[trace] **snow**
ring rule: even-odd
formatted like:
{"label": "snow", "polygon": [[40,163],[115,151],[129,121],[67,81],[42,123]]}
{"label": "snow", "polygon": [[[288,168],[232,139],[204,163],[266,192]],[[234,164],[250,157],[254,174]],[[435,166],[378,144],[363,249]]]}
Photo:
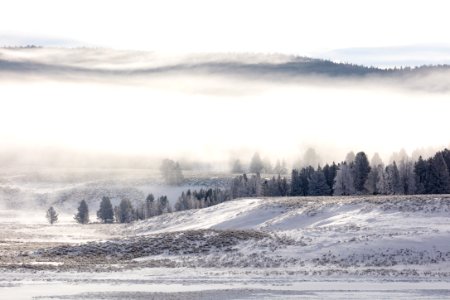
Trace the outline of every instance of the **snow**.
{"label": "snow", "polygon": [[207,208],[166,214],[128,225],[110,224],[78,225],[67,219],[54,226],[42,223],[14,223],[14,211],[2,211],[2,225],[0,231],[2,250],[0,261],[0,295],[13,295],[13,299],[47,298],[58,299],[148,299],[224,299],[235,298],[242,299],[333,298],[337,299],[368,298],[450,298],[450,196],[446,195],[419,196],[268,198],[238,199]]}

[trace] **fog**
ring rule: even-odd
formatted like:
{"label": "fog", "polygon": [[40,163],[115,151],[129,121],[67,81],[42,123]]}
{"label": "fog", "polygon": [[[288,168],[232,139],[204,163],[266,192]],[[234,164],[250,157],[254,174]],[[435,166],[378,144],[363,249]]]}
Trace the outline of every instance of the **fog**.
{"label": "fog", "polygon": [[281,159],[293,162],[301,157],[312,146],[324,161],[342,161],[348,151],[379,152],[385,160],[394,152],[404,148],[409,154],[418,148],[449,146],[450,141],[445,131],[448,127],[447,115],[450,110],[449,93],[449,75],[447,68],[428,68],[409,71],[383,71],[347,65],[328,66],[324,69],[322,61],[279,55],[235,54],[177,55],[142,52],[113,51],[105,49],[3,49],[0,53],[0,131],[1,147],[0,156],[2,165],[27,165],[91,167],[154,167],[161,158],[169,158],[214,163],[221,169],[233,158],[249,159],[255,151],[272,160]]}

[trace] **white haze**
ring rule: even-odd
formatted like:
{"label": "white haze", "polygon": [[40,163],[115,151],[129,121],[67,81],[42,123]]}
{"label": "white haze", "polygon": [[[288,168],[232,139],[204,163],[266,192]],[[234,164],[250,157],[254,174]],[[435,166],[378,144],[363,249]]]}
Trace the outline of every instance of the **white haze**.
{"label": "white haze", "polygon": [[[410,153],[417,148],[447,146],[450,142],[444,130],[449,127],[447,115],[450,110],[449,92],[430,93],[425,90],[397,88],[395,83],[374,84],[370,81],[351,80],[331,81],[319,77],[300,83],[287,80],[260,80],[229,76],[209,75],[170,74],[132,79],[122,76],[114,79],[91,76],[77,78],[40,75],[23,77],[19,71],[11,75],[2,75],[0,87],[0,136],[3,154],[13,152],[27,154],[21,162],[32,163],[44,162],[61,156],[70,161],[75,152],[78,156],[136,158],[182,158],[207,162],[226,162],[233,157],[249,158],[255,150],[265,157],[294,161],[301,157],[308,147],[314,147],[323,159],[341,161],[349,151],[379,152],[385,158],[404,147]],[[105,59],[80,55],[78,61],[71,61],[74,56],[64,56],[64,52],[15,52],[15,59],[32,59],[36,62],[57,62],[66,65],[123,68],[153,65],[163,61],[155,53],[152,60],[133,60],[114,52]],[[272,56],[272,62],[283,61],[282,57]]]}

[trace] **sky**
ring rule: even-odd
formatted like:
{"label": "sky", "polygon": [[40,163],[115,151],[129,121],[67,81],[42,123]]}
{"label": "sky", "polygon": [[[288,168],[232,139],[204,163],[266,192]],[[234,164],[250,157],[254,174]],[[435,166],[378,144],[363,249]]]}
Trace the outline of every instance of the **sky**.
{"label": "sky", "polygon": [[[350,81],[338,86],[333,84],[307,85],[259,82],[209,76],[199,78],[176,76],[134,84],[123,78],[121,82],[97,82],[98,77],[81,80],[57,80],[43,76],[37,79],[0,77],[0,135],[3,151],[8,147],[26,148],[30,152],[55,147],[87,152],[178,157],[185,156],[195,159],[227,160],[244,153],[248,159],[255,150],[273,159],[286,158],[293,160],[309,147],[315,147],[321,156],[336,160],[344,156],[347,151],[377,151],[386,155],[404,148],[411,153],[415,148],[448,146],[450,141],[437,128],[447,128],[447,113],[450,109],[449,92],[432,92],[396,89],[391,86],[373,87]],[[178,55],[188,53],[245,53],[301,55],[382,67],[450,63],[449,2],[436,0],[422,1],[356,1],[352,0],[332,1],[321,0],[307,1],[200,1],[158,1],[44,0],[38,1],[3,1],[0,13],[0,45],[8,46],[32,44],[53,47],[102,47],[115,49],[153,51],[157,53]],[[45,52],[15,52],[20,59],[35,54],[38,62],[64,61],[66,53]],[[441,82],[434,77],[417,80],[432,90],[440,83],[447,84],[448,75],[444,74]],[[144,55],[131,58],[132,65],[144,67]],[[128,54],[114,53],[109,61],[98,61],[113,66],[118,58]],[[76,57],[67,55],[75,65],[83,62],[84,56]],[[103,55],[96,53],[84,63],[90,64]],[[8,57],[4,49],[0,54],[1,59]]]}
{"label": "sky", "polygon": [[[198,0],[186,1],[168,0],[164,1],[112,0],[104,1],[68,0],[64,1],[50,0],[32,1],[20,0],[2,1],[2,9],[0,13],[0,44],[7,44],[15,42],[57,46],[94,46],[169,52],[241,52],[284,53],[329,58],[334,60],[385,66],[424,63],[449,62],[448,47],[450,43],[448,11],[450,4],[443,0],[417,1],[390,0],[370,1],[346,0],[337,1],[327,0],[293,1],[282,0],[272,1],[234,1],[216,1]],[[374,56],[372,48],[383,49]]]}

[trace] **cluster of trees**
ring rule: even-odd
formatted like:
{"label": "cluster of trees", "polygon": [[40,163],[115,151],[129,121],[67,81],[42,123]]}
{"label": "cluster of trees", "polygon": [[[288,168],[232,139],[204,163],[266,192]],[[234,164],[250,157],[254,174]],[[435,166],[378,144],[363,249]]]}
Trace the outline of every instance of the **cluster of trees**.
{"label": "cluster of trees", "polygon": [[[283,161],[277,160],[276,165],[272,167],[272,164],[268,158],[261,159],[259,153],[255,153],[252,157],[250,162],[248,166],[248,171],[251,173],[270,173],[283,174],[287,174],[288,170],[286,164],[284,160]],[[232,162],[231,169],[231,173],[245,173],[245,169],[243,165],[239,159],[237,159]]]}
{"label": "cluster of trees", "polygon": [[[233,199],[242,197],[277,196],[314,196],[378,194],[388,195],[401,194],[441,194],[450,193],[450,150],[446,149],[425,160],[421,157],[415,162],[406,155],[401,155],[385,166],[378,154],[375,154],[370,163],[365,152],[349,153],[344,161],[316,167],[310,166],[292,169],[290,180],[279,172],[278,176],[270,178],[261,178],[260,171],[250,176],[245,174],[234,177],[228,189],[203,189],[183,192],[174,205],[174,210],[178,211],[208,207]],[[123,199],[118,206],[113,207],[108,197],[103,197],[96,217],[103,223],[127,223],[137,220],[142,220],[173,211],[166,195],[156,199],[151,193],[145,200],[134,205],[129,200]],[[165,170],[167,178],[173,183],[182,178],[181,170],[178,163],[166,159],[161,170]],[[79,205],[77,213],[74,218],[78,223],[85,224],[89,222],[89,210],[87,204],[83,199]],[[251,170],[262,171],[260,156],[256,154],[252,159]],[[58,216],[54,208],[49,207],[46,217],[51,224],[57,222]],[[308,155],[313,158],[314,152]],[[280,170],[284,168],[280,163]]]}
{"label": "cluster of trees", "polygon": [[[100,203],[99,211],[97,211],[97,219],[103,223],[129,223],[134,221],[147,219],[159,215],[172,212],[172,208],[166,195],[156,198],[150,193],[145,200],[134,205],[129,199],[122,199],[118,206],[113,206],[109,197],[103,197]],[[86,201],[82,200],[79,205],[74,218],[78,223],[83,224],[89,223],[89,209]],[[57,217],[51,217],[56,213],[52,206],[47,212],[47,218],[51,224],[57,221]]]}
{"label": "cluster of trees", "polygon": [[259,173],[249,176],[245,174],[234,178],[230,186],[230,194],[232,199],[241,197],[264,196],[317,196],[370,194],[374,195],[381,194],[385,195],[396,194],[437,194],[450,193],[450,150],[446,149],[425,160],[421,157],[415,162],[406,155],[402,155],[388,165],[384,165],[379,155],[375,154],[370,163],[367,156],[364,152],[360,152],[355,155],[353,152],[349,153],[344,161],[337,163],[327,164],[323,167],[307,167],[292,169],[290,182],[286,177],[279,176],[268,179],[262,179]]}
{"label": "cluster of trees", "polygon": [[160,167],[160,171],[165,182],[170,185],[177,185],[181,184],[184,180],[184,177],[180,166],[179,163],[169,159],[164,159]]}
{"label": "cluster of trees", "polygon": [[193,209],[203,208],[218,204],[227,201],[231,199],[231,195],[228,190],[225,190],[216,188],[214,189],[208,189],[192,190],[187,190],[187,192],[182,192],[181,196],[178,199],[174,206],[175,211],[179,211]]}

